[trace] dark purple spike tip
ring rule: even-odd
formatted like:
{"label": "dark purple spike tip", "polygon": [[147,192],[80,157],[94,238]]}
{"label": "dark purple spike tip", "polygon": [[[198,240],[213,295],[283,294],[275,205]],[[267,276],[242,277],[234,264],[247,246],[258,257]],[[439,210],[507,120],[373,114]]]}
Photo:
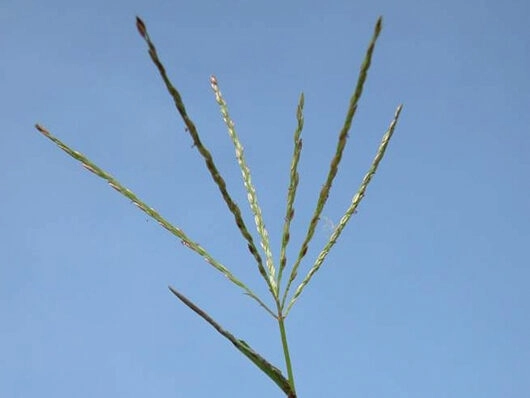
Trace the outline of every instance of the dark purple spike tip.
{"label": "dark purple spike tip", "polygon": [[137,16],[136,19],[136,26],[138,30],[138,31],[143,38],[146,39],[147,34],[146,27],[143,21]]}

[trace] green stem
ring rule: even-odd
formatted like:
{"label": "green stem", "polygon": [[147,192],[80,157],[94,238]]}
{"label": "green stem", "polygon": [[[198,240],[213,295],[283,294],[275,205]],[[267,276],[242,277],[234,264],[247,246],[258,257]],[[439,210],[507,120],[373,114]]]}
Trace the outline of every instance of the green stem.
{"label": "green stem", "polygon": [[289,383],[294,393],[294,397],[296,397],[294,378],[288,345],[285,327],[284,320],[285,318],[278,307],[278,321],[280,332],[285,360],[287,371]]}

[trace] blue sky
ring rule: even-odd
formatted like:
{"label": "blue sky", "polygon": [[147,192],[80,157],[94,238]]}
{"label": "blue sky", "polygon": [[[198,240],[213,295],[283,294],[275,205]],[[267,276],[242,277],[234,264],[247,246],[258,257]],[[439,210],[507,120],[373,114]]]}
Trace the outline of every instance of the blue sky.
{"label": "blue sky", "polygon": [[[306,99],[299,192],[288,260],[294,259],[326,174],[362,58],[378,15],[384,15],[384,26],[350,137],[324,216],[336,224],[349,203],[399,102],[404,104],[401,121],[367,196],[323,267],[293,309],[286,323],[299,397],[522,397],[530,395],[530,206],[530,52],[529,3],[524,1],[369,2],[119,1],[92,2],[3,0],[0,4],[0,102],[2,129],[0,136],[0,179],[2,186],[0,224],[0,396],[5,397],[258,397],[282,397],[282,392],[214,330],[171,295],[166,286],[172,284],[278,366],[284,369],[278,332],[272,319],[206,263],[109,187],[36,132],[32,126],[38,122],[112,174],[206,248],[261,295],[269,299],[252,259],[191,141],[134,26],[135,14],[142,16],[168,70],[249,225],[253,226],[234,152],[207,80],[215,73],[243,144],[277,260],[279,247],[298,96],[303,89]],[[330,234],[328,223],[320,225],[300,273],[306,272]]]}

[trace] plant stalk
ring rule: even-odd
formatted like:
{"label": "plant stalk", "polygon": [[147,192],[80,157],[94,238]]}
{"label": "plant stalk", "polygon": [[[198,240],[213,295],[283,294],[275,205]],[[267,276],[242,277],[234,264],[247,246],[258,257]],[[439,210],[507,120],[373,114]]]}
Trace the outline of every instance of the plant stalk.
{"label": "plant stalk", "polygon": [[282,343],[288,378],[289,383],[294,393],[296,398],[296,392],[294,378],[290,356],[286,333],[284,320],[285,319],[279,307],[279,301],[278,303],[278,318],[277,316],[278,322]]}

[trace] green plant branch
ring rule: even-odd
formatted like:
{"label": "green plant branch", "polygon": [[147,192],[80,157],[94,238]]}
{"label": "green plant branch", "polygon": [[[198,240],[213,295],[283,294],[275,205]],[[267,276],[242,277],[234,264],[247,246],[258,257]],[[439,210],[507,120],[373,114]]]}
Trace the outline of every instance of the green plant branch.
{"label": "green plant branch", "polygon": [[195,125],[189,117],[179,92],[173,85],[167,75],[165,68],[159,58],[155,47],[150,38],[144,23],[139,17],[136,17],[136,24],[138,31],[147,44],[149,49],[149,54],[153,62],[156,66],[165,84],[168,91],[171,96],[180,115],[186,126],[186,128],[193,140],[195,146],[205,161],[207,167],[214,181],[218,187],[224,200],[234,217],[237,226],[247,243],[248,249],[255,259],[262,277],[267,278],[267,274],[263,266],[263,262],[256,247],[252,237],[247,228],[241,215],[241,211],[228,192],[225,181],[220,174],[215,164],[211,154],[201,141]]}
{"label": "green plant branch", "polygon": [[228,107],[221,93],[216,77],[211,75],[210,81],[212,90],[214,91],[216,101],[220,107],[221,112],[234,146],[237,161],[242,173],[244,185],[247,192],[247,196],[251,210],[254,215],[255,224],[260,238],[261,246],[265,254],[268,274],[266,281],[273,297],[277,302],[279,295],[278,288],[276,284],[275,270],[272,255],[268,233],[263,220],[261,209],[259,205],[256,191],[252,181],[250,171],[245,159],[243,147],[236,132],[234,123],[231,118],[228,111]]}
{"label": "green plant branch", "polygon": [[278,309],[279,313],[277,318],[279,327],[282,345],[286,367],[288,375],[288,379],[291,387],[294,392],[296,392],[294,377],[294,374],[292,369],[292,365],[288,343],[285,326],[285,317],[281,314],[281,310]]}
{"label": "green plant branch", "polygon": [[330,167],[326,181],[321,190],[315,211],[309,225],[306,236],[302,244],[296,261],[294,265],[282,299],[282,309],[284,308],[288,293],[291,286],[297,275],[298,268],[301,261],[307,252],[309,243],[313,236],[321,214],[329,195],[333,181],[337,173],[338,169],[347,140],[352,121],[356,111],[358,102],[362,94],[364,85],[366,80],[376,42],[382,28],[382,17],[379,17],[374,28],[374,32],[366,52],[360,71],[355,90],[351,98],[345,121],[339,136],[335,154],[331,162]]}
{"label": "green plant branch", "polygon": [[136,196],[132,191],[125,187],[117,180],[108,173],[100,168],[81,153],[70,148],[60,140],[52,135],[48,130],[37,123],[35,127],[46,137],[56,144],[58,147],[75,159],[81,162],[86,169],[107,181],[110,186],[129,199],[138,207],[148,215],[159,223],[163,227],[181,240],[183,244],[203,257],[207,262],[224,275],[232,282],[244,290],[245,294],[252,298],[271,315],[276,319],[276,314],[255,294],[241,281],[237,278],[223,265],[216,260],[203,248],[198,244],[194,242],[179,228],[174,226],[164,218],[154,209],[150,207]]}
{"label": "green plant branch", "polygon": [[229,332],[223,328],[206,313],[182,294],[172,287],[169,286],[170,291],[187,306],[206,321],[233,344],[236,348],[248,358],[277,384],[288,397],[293,398],[297,398],[294,389],[289,381],[283,376],[282,372],[255,351],[243,340],[238,339]]}
{"label": "green plant branch", "polygon": [[331,248],[333,247],[347,223],[355,212],[362,199],[364,198],[366,190],[371,180],[375,174],[392,136],[400,115],[403,106],[399,105],[396,110],[394,117],[388,129],[382,139],[377,152],[370,168],[365,175],[357,192],[352,199],[351,203],[332,234],[328,242],[320,253],[315,263],[302,282],[297,288],[287,308],[285,317],[287,316],[291,308],[313,276],[320,268]]}
{"label": "green plant branch", "polygon": [[277,283],[279,290],[284,269],[285,269],[287,260],[286,255],[286,249],[290,239],[290,224],[294,217],[294,202],[299,181],[298,166],[302,148],[302,140],[300,137],[304,123],[303,115],[304,99],[304,93],[301,93],[298,104],[296,116],[297,120],[297,127],[294,134],[294,141],[293,154],[290,169],[290,177],[287,195],[287,203],[282,236],[280,255],[280,264]]}

